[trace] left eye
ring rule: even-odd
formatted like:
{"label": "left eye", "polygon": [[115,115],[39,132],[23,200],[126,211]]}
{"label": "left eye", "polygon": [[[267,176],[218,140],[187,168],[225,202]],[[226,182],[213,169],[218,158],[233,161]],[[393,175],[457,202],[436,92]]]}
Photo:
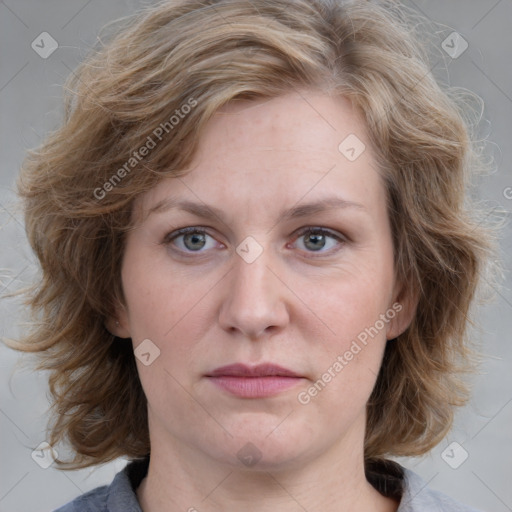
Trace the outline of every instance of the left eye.
{"label": "left eye", "polygon": [[[203,249],[212,249],[215,245],[215,239],[208,234],[203,228],[195,227],[186,227],[178,230],[166,236],[164,240],[164,244],[169,245],[172,243],[179,247],[177,248],[184,252],[204,252]],[[304,248],[300,249],[308,252],[325,253],[334,247],[343,243],[344,239],[340,236],[328,230],[321,228],[312,228],[308,227],[301,230],[294,239],[297,240],[304,239],[302,243]],[[212,241],[208,245],[208,238]]]}
{"label": "left eye", "polygon": [[[307,252],[319,252],[323,253],[330,252],[329,250],[321,251],[326,247],[331,248],[343,243],[344,239],[340,236],[328,230],[321,228],[304,228],[298,233],[297,240],[304,238],[303,244]],[[332,240],[330,244],[326,241],[329,239]]]}

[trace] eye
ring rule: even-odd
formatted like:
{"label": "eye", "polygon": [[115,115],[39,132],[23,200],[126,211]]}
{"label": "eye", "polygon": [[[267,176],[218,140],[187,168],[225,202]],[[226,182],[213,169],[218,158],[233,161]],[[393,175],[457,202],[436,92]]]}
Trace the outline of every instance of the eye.
{"label": "eye", "polygon": [[[165,245],[174,245],[181,253],[203,253],[208,249],[215,248],[216,240],[208,234],[204,228],[193,226],[179,229],[166,235],[162,243]],[[318,253],[323,254],[336,252],[346,240],[341,236],[324,228],[316,227],[305,227],[298,232],[295,239],[297,241],[303,238],[301,250],[310,253]]]}
{"label": "eye", "polygon": [[[323,254],[335,252],[339,249],[339,247],[333,251],[328,249],[341,245],[346,241],[343,237],[323,228],[315,227],[307,227],[302,229],[298,232],[296,240],[304,239],[302,243],[306,252],[314,252]],[[326,248],[328,250],[322,250]]]}
{"label": "eye", "polygon": [[215,240],[202,228],[193,226],[191,227],[181,228],[165,236],[163,243],[166,245],[176,245],[179,250],[183,252],[205,252],[201,249],[209,249],[214,247],[215,242],[208,243],[208,238]]}

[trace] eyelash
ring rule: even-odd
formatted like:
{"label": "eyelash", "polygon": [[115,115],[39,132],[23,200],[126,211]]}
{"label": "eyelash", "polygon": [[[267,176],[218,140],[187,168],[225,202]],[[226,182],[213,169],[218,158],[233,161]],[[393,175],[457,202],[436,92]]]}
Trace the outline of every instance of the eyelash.
{"label": "eyelash", "polygon": [[[299,230],[296,235],[294,241],[307,234],[323,235],[336,240],[341,244],[345,244],[347,240],[345,237],[338,235],[327,229],[319,227],[304,227]],[[166,235],[163,241],[163,245],[170,245],[176,239],[181,236],[192,233],[195,233],[207,235],[211,237],[205,228],[194,226],[187,227],[176,230]],[[325,252],[318,252],[319,256],[315,256],[315,251],[306,251],[307,253],[313,255],[311,257],[315,258],[333,254],[339,250],[339,246],[336,250],[332,250]],[[201,254],[201,251],[189,251],[185,253],[192,256],[194,253]],[[182,253],[184,252],[180,249],[176,249]]]}

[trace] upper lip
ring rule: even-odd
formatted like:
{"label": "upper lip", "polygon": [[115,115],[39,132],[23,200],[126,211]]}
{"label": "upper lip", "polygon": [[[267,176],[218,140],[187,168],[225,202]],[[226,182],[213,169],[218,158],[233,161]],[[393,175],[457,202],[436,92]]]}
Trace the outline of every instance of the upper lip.
{"label": "upper lip", "polygon": [[254,366],[250,366],[241,363],[237,363],[220,367],[207,374],[208,377],[230,376],[247,377],[281,376],[290,377],[299,377],[301,376],[286,368],[270,363],[265,363]]}

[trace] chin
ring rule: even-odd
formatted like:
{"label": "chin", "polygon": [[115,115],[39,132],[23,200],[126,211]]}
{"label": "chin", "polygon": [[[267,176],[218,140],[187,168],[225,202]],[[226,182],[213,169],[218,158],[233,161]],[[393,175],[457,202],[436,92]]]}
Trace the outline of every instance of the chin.
{"label": "chin", "polygon": [[[226,464],[234,466],[238,469],[246,469],[252,471],[277,471],[296,466],[298,459],[307,459],[309,454],[315,451],[315,446],[321,444],[321,439],[311,439],[311,434],[308,430],[293,424],[290,419],[277,419],[274,416],[257,421],[254,417],[249,425],[247,420],[237,425],[226,426],[226,430],[234,437],[225,434],[223,445],[221,441],[212,441],[209,447],[216,446],[215,453],[209,453],[212,457]],[[287,428],[283,428],[286,421],[290,421]],[[320,446],[316,447],[321,450]]]}

